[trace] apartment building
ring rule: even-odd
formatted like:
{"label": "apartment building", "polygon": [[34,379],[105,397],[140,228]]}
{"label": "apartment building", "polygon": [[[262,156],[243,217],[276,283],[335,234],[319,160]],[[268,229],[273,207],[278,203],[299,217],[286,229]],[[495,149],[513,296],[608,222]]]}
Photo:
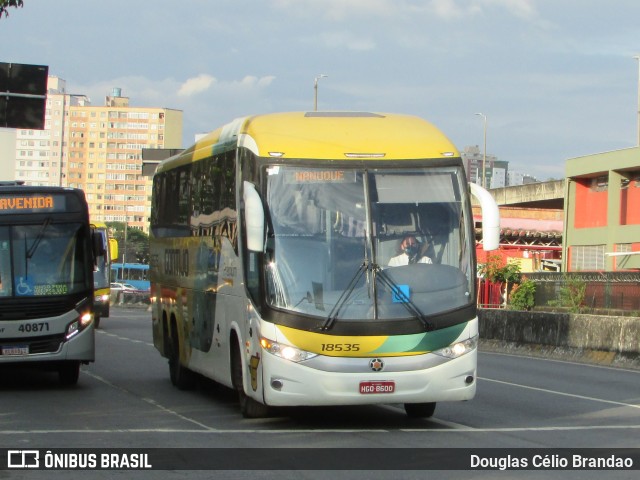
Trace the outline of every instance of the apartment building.
{"label": "apartment building", "polygon": [[[487,154],[485,159],[484,154],[477,145],[465,147],[461,154],[468,182],[477,183],[475,184],[483,185],[483,170],[485,175],[485,182],[486,188],[492,188],[492,181],[494,164],[497,162],[496,156]],[[503,162],[504,164],[508,164],[508,162]]]}
{"label": "apartment building", "polygon": [[85,191],[92,220],[107,222],[111,221],[126,222],[131,227],[148,231],[148,220],[150,213],[151,179],[142,175],[142,148],[180,148],[182,141],[183,112],[179,110],[155,107],[130,107],[128,96],[124,98],[120,89],[114,88],[102,106],[94,106],[86,96],[66,93],[65,81],[54,76],[49,78],[44,130],[18,130],[16,136],[16,180],[23,180],[26,184],[41,185],[58,185],[80,188]]}

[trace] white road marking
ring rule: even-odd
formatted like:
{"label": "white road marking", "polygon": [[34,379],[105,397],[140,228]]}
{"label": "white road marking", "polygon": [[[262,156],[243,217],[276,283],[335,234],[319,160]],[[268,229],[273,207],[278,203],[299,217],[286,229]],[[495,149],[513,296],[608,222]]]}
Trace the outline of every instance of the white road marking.
{"label": "white road marking", "polygon": [[610,366],[591,363],[567,360],[563,360],[558,358],[551,358],[525,354],[513,354],[501,352],[496,352],[479,350],[479,354],[484,355],[505,356],[509,357],[524,358],[528,360],[537,360],[547,362],[551,362],[591,368],[614,370],[620,372],[632,373],[640,375],[640,370],[636,369],[620,367],[621,366]]}
{"label": "white road marking", "polygon": [[147,346],[154,347],[153,343],[140,340],[137,340],[126,337],[121,336],[113,333],[107,332],[103,330],[96,330],[96,333],[114,338],[120,340],[127,341],[133,343],[142,344]]}
{"label": "white road marking", "polygon": [[394,432],[417,433],[488,433],[536,432],[553,431],[590,431],[613,430],[640,430],[640,425],[602,425],[600,426],[557,426],[535,427],[512,427],[478,428],[466,427],[454,429],[446,428],[403,428],[395,430],[381,429],[296,429],[262,430],[249,428],[245,429],[214,429],[207,427],[200,429],[163,428],[133,429],[64,429],[42,430],[5,430],[0,432],[0,437],[7,435],[48,434],[107,434],[130,433],[167,433],[190,434],[257,434],[274,435],[307,433],[311,434],[326,433],[330,434],[341,433],[381,433],[385,434]]}
{"label": "white road marking", "polygon": [[561,396],[565,396],[585,400],[601,403],[610,404],[632,408],[640,409],[640,405],[636,404],[632,404],[599,398],[557,391],[543,388],[524,385],[520,384],[482,377],[478,377],[479,380],[506,385],[513,386],[520,388],[542,392]]}
{"label": "white road marking", "polygon": [[[206,430],[213,430],[212,428],[202,423],[192,419],[172,410],[161,405],[151,399],[145,398],[141,398],[141,400],[161,410],[166,413],[168,413],[177,417],[184,421],[192,423]],[[100,376],[88,371],[83,371],[83,373],[113,388],[129,395],[134,395],[133,393],[121,387],[116,385]]]}

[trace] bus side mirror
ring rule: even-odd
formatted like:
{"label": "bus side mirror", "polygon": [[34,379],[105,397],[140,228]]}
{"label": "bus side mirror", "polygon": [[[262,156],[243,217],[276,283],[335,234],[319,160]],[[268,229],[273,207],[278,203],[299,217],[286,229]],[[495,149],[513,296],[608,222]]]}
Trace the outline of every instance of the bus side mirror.
{"label": "bus side mirror", "polygon": [[495,200],[487,190],[480,186],[474,183],[469,183],[471,192],[479,201],[482,211],[482,226],[483,248],[486,251],[496,250],[499,246],[500,231],[499,218],[499,209]]}
{"label": "bus side mirror", "polygon": [[118,258],[119,253],[118,244],[117,240],[113,238],[109,238],[109,245],[110,259],[112,260],[116,260],[114,259]]}
{"label": "bus side mirror", "polygon": [[265,238],[264,220],[265,216],[261,198],[254,185],[250,182],[244,181],[243,186],[244,211],[246,228],[247,246],[248,250],[261,253],[264,249],[264,236]]}

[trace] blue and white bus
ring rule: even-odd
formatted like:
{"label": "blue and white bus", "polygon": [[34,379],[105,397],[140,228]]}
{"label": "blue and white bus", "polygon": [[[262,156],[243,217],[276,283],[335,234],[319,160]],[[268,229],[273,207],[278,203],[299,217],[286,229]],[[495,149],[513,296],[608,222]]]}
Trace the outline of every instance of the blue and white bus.
{"label": "blue and white bus", "polygon": [[150,287],[149,276],[149,264],[131,263],[111,263],[111,270],[112,274],[111,278],[111,282],[124,283],[129,284],[141,291],[149,291]]}

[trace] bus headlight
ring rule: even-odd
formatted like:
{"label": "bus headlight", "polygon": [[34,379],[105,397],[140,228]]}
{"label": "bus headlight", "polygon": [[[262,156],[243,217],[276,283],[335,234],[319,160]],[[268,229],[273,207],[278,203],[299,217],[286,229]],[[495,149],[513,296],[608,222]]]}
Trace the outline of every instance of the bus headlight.
{"label": "bus headlight", "polygon": [[108,294],[103,294],[101,295],[96,295],[94,299],[95,302],[98,303],[108,303],[109,299],[110,298]]}
{"label": "bus headlight", "polygon": [[477,335],[469,339],[463,341],[457,342],[439,350],[433,351],[434,354],[448,358],[453,359],[460,357],[472,351],[477,348],[478,342],[478,337]]}
{"label": "bus headlight", "polygon": [[260,341],[262,348],[268,352],[274,355],[293,362],[301,362],[317,356],[317,354],[299,349],[289,345],[279,343],[262,337]]}
{"label": "bus headlight", "polygon": [[78,319],[70,323],[67,328],[65,337],[67,341],[68,340],[76,335],[89,325],[93,320],[93,314],[86,312],[88,313],[81,314]]}

